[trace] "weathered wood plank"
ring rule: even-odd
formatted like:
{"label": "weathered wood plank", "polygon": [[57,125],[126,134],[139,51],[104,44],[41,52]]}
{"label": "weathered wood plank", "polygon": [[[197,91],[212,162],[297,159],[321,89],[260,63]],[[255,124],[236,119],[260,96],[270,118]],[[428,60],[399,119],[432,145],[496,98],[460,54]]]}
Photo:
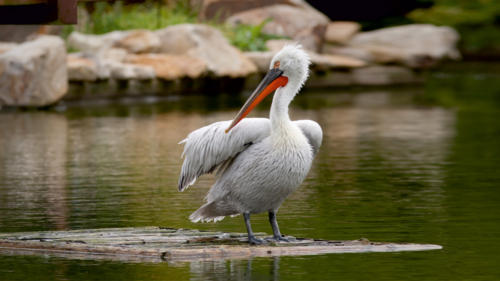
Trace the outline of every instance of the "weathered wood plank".
{"label": "weathered wood plank", "polygon": [[57,0],[58,18],[62,23],[67,24],[77,24],[77,0]]}
{"label": "weathered wood plank", "polygon": [[36,4],[47,3],[47,0],[0,0],[0,6],[5,5],[23,5]]}
{"label": "weathered wood plank", "polygon": [[[9,254],[46,254],[71,258],[102,259],[158,262],[163,260],[170,261],[183,261],[225,259],[236,259],[257,257],[312,255],[336,253],[394,252],[399,251],[417,251],[442,249],[440,245],[424,244],[404,244],[373,242],[364,239],[348,241],[334,241],[307,239],[287,237],[291,242],[278,242],[270,241],[264,245],[252,246],[247,244],[246,234],[202,231],[186,229],[178,229],[155,227],[143,227],[141,228],[117,228],[62,231],[8,233],[0,234],[0,253]],[[271,238],[263,233],[258,233],[257,236],[264,239]]]}

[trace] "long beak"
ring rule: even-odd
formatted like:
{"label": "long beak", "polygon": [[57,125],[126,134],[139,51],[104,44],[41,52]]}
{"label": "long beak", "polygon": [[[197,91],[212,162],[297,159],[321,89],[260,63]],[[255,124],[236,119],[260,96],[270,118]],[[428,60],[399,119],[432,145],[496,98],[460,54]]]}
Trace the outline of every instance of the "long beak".
{"label": "long beak", "polygon": [[263,99],[278,88],[287,84],[288,78],[282,75],[283,71],[276,67],[270,70],[259,84],[243,106],[230,125],[225,131],[227,133],[235,126],[252,111],[254,107],[258,105]]}

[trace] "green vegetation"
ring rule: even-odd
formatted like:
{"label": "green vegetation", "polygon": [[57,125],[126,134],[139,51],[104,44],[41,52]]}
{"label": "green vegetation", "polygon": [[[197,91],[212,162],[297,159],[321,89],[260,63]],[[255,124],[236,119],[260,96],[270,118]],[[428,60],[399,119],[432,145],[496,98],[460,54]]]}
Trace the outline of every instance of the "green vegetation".
{"label": "green vegetation", "polygon": [[192,23],[196,22],[197,18],[193,12],[181,5],[176,5],[171,7],[162,5],[160,6],[151,2],[139,5],[133,5],[123,6],[122,2],[116,2],[111,5],[104,2],[96,2],[95,11],[91,14],[90,19],[86,25],[86,33],[102,34],[116,30],[143,29],[150,29],[152,30],[162,28],[166,26],[183,23]]}
{"label": "green vegetation", "polygon": [[[148,2],[139,4],[125,5],[122,2],[118,1],[113,4],[105,2],[96,2],[93,11],[83,23],[78,26],[65,26],[63,30],[63,37],[67,38],[72,31],[77,30],[84,33],[95,34],[102,34],[117,30],[144,29],[154,30],[163,28],[172,25],[184,23],[195,23],[199,21],[197,15],[185,1],[178,1],[171,5],[162,5],[152,2]],[[267,21],[255,26],[249,25],[239,25],[235,27],[221,24],[214,21],[207,23],[221,30],[223,33],[233,45],[244,51],[261,51],[266,50],[265,43],[268,39],[283,38],[278,36],[264,33],[262,30]]]}
{"label": "green vegetation", "polygon": [[265,25],[270,20],[267,20],[255,26],[241,24],[235,27],[231,27],[226,25],[222,26],[218,26],[224,31],[224,33],[233,45],[244,51],[259,51],[266,50],[265,41],[272,39],[278,39],[284,37],[264,33],[262,30]]}
{"label": "green vegetation", "polygon": [[500,1],[496,0],[479,0],[475,1],[465,0],[435,0],[435,5],[429,9],[419,9],[412,12],[407,16],[412,20],[418,22],[452,26],[458,30],[462,37],[462,49],[467,52],[473,52],[493,50],[500,50]]}

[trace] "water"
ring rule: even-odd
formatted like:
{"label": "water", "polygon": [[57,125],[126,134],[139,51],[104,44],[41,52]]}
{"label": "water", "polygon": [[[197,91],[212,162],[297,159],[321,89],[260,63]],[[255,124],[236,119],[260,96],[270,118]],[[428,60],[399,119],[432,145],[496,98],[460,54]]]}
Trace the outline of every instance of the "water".
{"label": "water", "polygon": [[[322,148],[307,179],[299,190],[286,200],[278,215],[282,232],[293,236],[332,239],[357,239],[363,237],[376,241],[431,243],[443,245],[444,250],[424,252],[345,254],[299,257],[262,258],[208,262],[141,264],[100,260],[75,260],[44,256],[0,255],[0,280],[314,280],[500,280],[500,64],[451,66],[432,75],[424,87],[304,93],[295,99],[291,113],[293,119],[311,118],[321,124],[325,134]],[[208,175],[184,193],[177,192],[176,185],[181,163],[179,141],[191,131],[211,122],[231,119],[243,102],[243,98],[226,95],[211,95],[145,101],[141,104],[128,100],[112,105],[97,102],[81,106],[70,106],[64,111],[5,111],[0,113],[0,232],[154,225],[244,232],[242,217],[228,218],[217,224],[191,224],[186,217],[200,205],[213,179]],[[253,216],[254,231],[271,232],[264,214]],[[259,107],[254,116],[267,116],[268,103]]]}

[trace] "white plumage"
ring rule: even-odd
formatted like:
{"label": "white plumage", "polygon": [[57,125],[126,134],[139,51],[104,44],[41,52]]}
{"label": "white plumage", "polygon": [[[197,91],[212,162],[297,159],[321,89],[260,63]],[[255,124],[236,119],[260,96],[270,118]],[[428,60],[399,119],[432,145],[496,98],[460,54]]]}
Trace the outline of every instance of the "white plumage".
{"label": "white plumage", "polygon": [[[322,128],[315,122],[310,120],[290,121],[288,114],[288,106],[308,77],[309,59],[306,53],[298,45],[290,45],[283,48],[272,60],[270,71],[233,121],[217,122],[194,131],[180,143],[184,143],[184,160],[178,186],[181,192],[195,182],[198,177],[204,174],[217,171],[217,180],[206,196],[206,203],[189,217],[193,222],[204,221],[218,221],[229,215],[244,214],[249,236],[249,242],[255,244],[263,242],[253,236],[249,220],[250,214],[268,212],[275,239],[283,241],[276,220],[275,214],[285,198],[301,184],[310,169],[312,161],[321,144],[322,138]],[[267,94],[271,93],[276,88],[270,113],[270,118],[251,118],[243,119]]]}

